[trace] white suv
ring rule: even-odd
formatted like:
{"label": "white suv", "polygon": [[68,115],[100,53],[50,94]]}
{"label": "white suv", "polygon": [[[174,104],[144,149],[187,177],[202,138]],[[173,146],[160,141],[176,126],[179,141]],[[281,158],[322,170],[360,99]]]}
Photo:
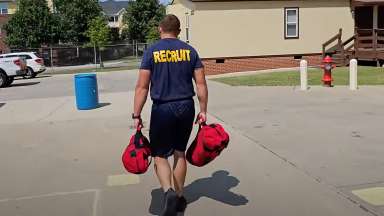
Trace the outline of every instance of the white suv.
{"label": "white suv", "polygon": [[24,76],[27,72],[27,68],[26,61],[22,58],[18,57],[15,57],[11,58],[0,58],[0,88],[7,87],[11,85],[14,80],[14,78],[20,76]]}
{"label": "white suv", "polygon": [[44,60],[38,56],[38,54],[34,52],[20,52],[16,53],[12,53],[4,54],[0,55],[0,58],[19,57],[25,59],[27,63],[28,71],[24,78],[33,78],[37,76],[37,74],[44,72],[46,69],[45,65],[44,64]]}

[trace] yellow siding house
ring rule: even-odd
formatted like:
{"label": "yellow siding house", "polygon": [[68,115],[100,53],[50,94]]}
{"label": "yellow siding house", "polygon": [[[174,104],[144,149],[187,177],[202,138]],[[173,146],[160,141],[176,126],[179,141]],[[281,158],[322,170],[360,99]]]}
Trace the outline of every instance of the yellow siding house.
{"label": "yellow siding house", "polygon": [[340,27],[343,31],[343,39],[352,36],[354,32],[354,20],[350,0],[305,0],[265,1],[256,0],[250,1],[232,0],[174,0],[167,8],[167,13],[177,15],[182,23],[182,30],[180,38],[197,48],[203,59],[230,59],[285,57],[289,56],[296,57],[319,55],[322,51],[322,44],[339,32]]}

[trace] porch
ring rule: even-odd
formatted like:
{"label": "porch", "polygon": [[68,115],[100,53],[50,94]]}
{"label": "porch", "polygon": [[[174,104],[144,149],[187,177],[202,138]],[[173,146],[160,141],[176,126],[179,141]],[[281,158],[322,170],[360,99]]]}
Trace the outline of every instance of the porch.
{"label": "porch", "polygon": [[350,59],[355,58],[359,60],[376,61],[378,66],[383,63],[384,59],[384,0],[356,0],[351,2],[352,15],[354,16],[355,24],[355,34],[342,42],[342,29],[332,38],[323,44],[323,55],[332,55],[337,63],[335,64],[342,66],[347,65]]}

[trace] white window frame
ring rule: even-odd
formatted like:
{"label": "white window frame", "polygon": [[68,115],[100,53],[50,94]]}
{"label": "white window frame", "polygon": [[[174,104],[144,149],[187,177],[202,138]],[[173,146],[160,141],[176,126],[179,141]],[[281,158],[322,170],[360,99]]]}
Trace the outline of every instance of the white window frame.
{"label": "white window frame", "polygon": [[[284,38],[287,39],[298,39],[299,37],[299,8],[297,7],[286,7],[288,8],[284,8]],[[293,22],[288,22],[288,11],[295,11],[296,13],[296,20]],[[296,34],[294,35],[288,35],[288,25],[292,25],[295,24],[296,26]]]}

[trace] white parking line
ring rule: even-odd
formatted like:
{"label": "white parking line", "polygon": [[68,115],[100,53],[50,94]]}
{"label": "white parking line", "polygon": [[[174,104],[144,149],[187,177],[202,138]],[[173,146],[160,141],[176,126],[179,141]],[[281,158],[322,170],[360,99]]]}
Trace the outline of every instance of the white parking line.
{"label": "white parking line", "polygon": [[97,190],[96,189],[95,194],[93,205],[93,212],[92,216],[96,216],[98,215],[97,211],[98,213],[98,205],[100,198],[100,192],[101,191]]}
{"label": "white parking line", "polygon": [[108,176],[107,185],[107,186],[111,187],[118,186],[122,186],[139,184],[140,182],[140,178],[138,175],[128,174],[123,174],[125,175],[120,175]]}
{"label": "white parking line", "polygon": [[99,191],[100,190],[92,189],[88,189],[86,190],[82,190],[70,192],[59,192],[47,194],[32,196],[28,196],[16,198],[15,198],[4,199],[0,200],[0,202],[19,201],[24,200],[28,200],[33,199],[50,197],[59,196],[63,196],[76,194],[89,193],[93,193],[97,194]]}

